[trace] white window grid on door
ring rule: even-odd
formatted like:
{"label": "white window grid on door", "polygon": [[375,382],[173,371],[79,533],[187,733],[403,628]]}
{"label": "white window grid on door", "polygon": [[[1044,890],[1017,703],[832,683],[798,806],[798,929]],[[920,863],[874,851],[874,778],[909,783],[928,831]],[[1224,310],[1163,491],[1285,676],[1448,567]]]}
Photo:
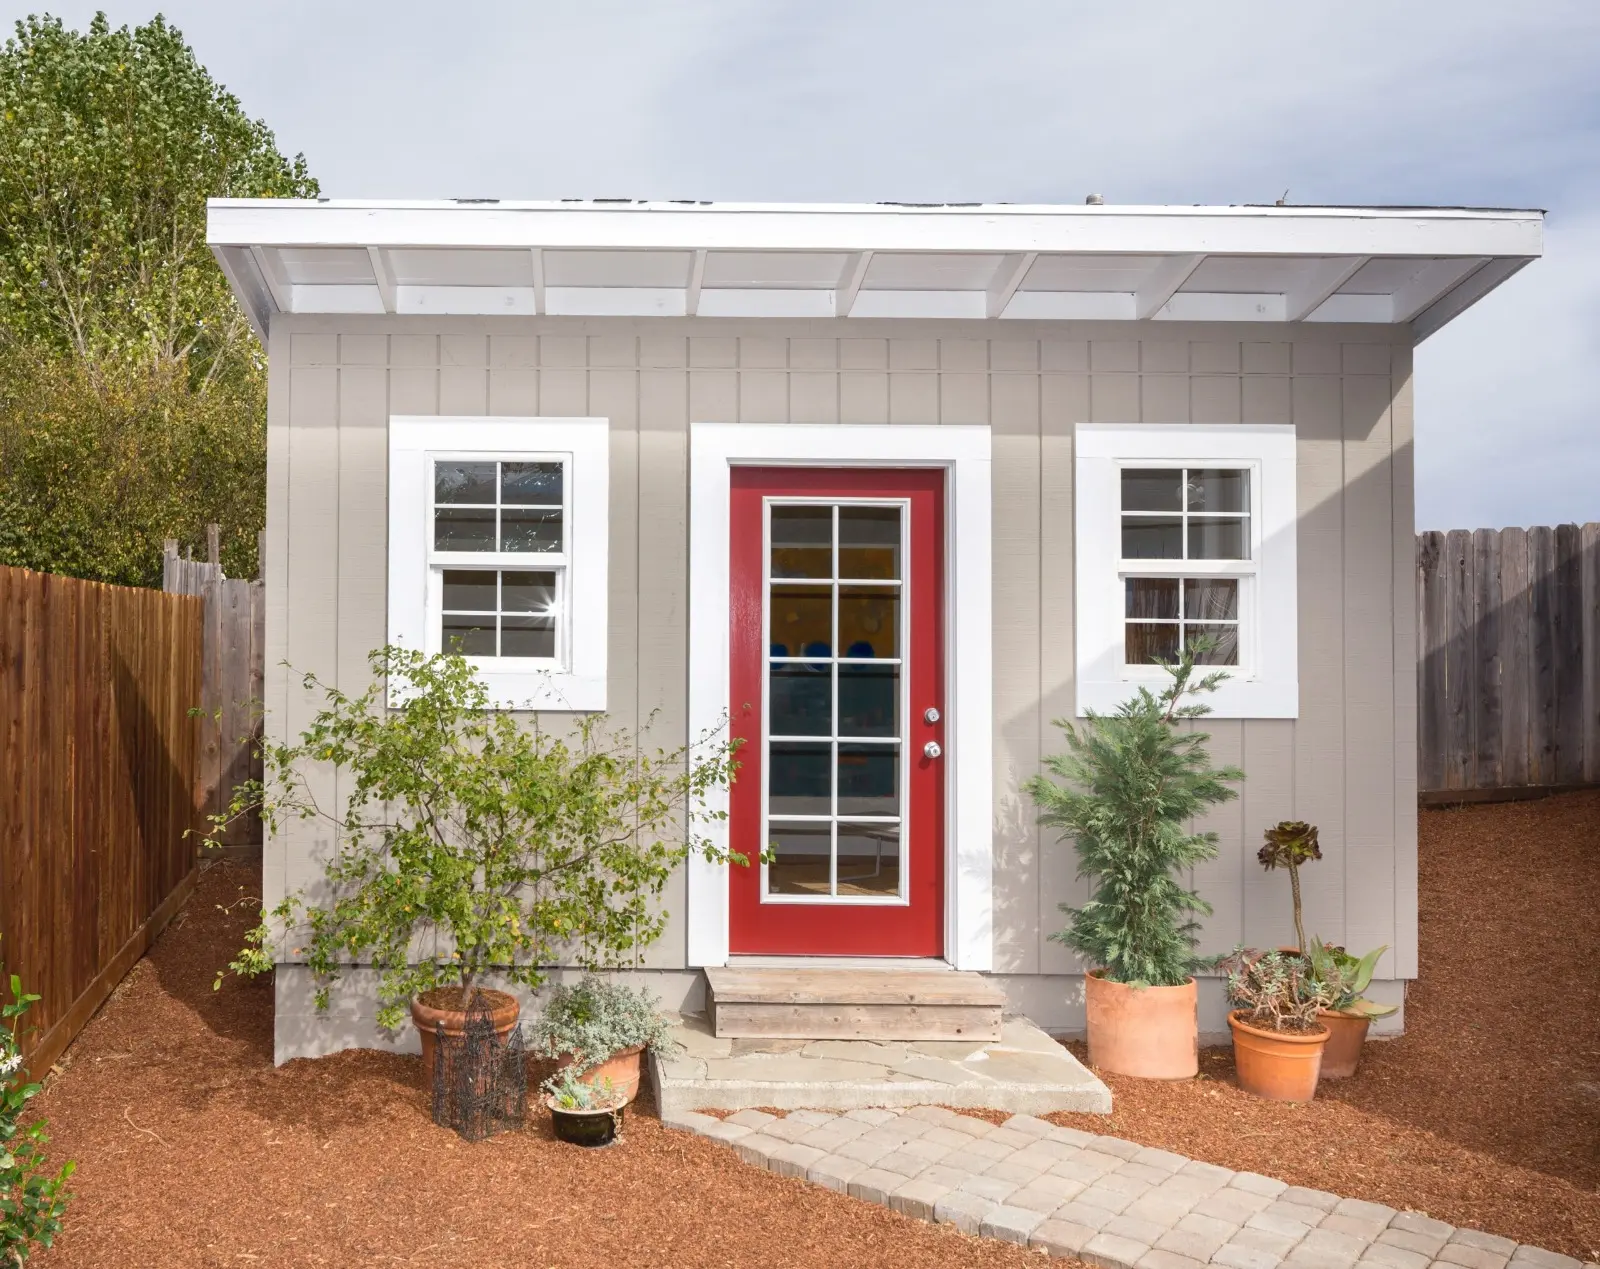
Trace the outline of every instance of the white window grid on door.
{"label": "white window grid on door", "polygon": [[[1176,578],[1184,581],[1233,580],[1237,582],[1237,664],[1222,667],[1231,677],[1250,678],[1259,662],[1256,578],[1261,557],[1262,477],[1260,462],[1232,460],[1199,461],[1149,457],[1115,461],[1118,516],[1112,529],[1118,542],[1117,611],[1124,612],[1126,582],[1138,578]],[[1247,472],[1249,493],[1246,506],[1248,558],[1235,560],[1187,558],[1190,520],[1238,518],[1240,512],[1191,512],[1185,497],[1180,522],[1185,559],[1138,559],[1120,558],[1124,517],[1170,517],[1172,513],[1128,511],[1121,507],[1122,474],[1125,469],[1140,470],[1164,469],[1178,471],[1219,470]],[[1125,679],[1163,681],[1167,674],[1158,665],[1129,663],[1119,654]],[[1181,591],[1178,624],[1180,633],[1190,623],[1184,616]],[[1123,628],[1137,619],[1124,616]]]}
{"label": "white window grid on door", "polygon": [[[571,617],[568,599],[573,524],[572,509],[572,454],[556,452],[506,451],[438,451],[427,452],[426,471],[428,486],[427,561],[427,651],[432,654],[450,650],[443,646],[443,575],[447,571],[518,572],[543,572],[555,574],[555,596],[550,614],[555,618],[554,656],[546,657],[465,656],[467,662],[483,670],[561,671],[570,661]],[[500,531],[500,510],[504,504],[499,463],[560,465],[562,469],[561,524],[561,549],[557,551],[449,551],[436,548],[437,511],[461,505],[437,502],[436,464],[452,462],[496,463],[496,542]],[[536,506],[518,506],[518,510],[537,510]],[[494,614],[498,630],[500,615]]]}
{"label": "white window grid on door", "polygon": [[[829,894],[775,894],[770,891],[768,861],[761,861],[760,891],[762,903],[867,906],[906,906],[909,901],[910,857],[910,615],[911,591],[910,500],[905,498],[770,496],[763,498],[762,589],[761,735],[760,842],[770,844],[770,821],[829,826]],[[772,656],[772,509],[783,505],[832,508],[831,542],[832,560],[828,582],[832,625],[829,658]],[[899,745],[897,776],[900,812],[897,816],[840,815],[838,810],[839,710],[839,669],[847,661],[900,668],[897,696],[898,735],[894,737],[845,737],[845,744]],[[897,507],[900,511],[900,577],[892,582],[881,579],[840,579],[840,507]],[[830,814],[768,814],[772,743],[785,741],[816,743],[828,741],[830,770]],[[896,643],[900,656],[859,661],[839,655],[839,587],[853,583],[898,589]],[[771,735],[771,667],[775,664],[828,665],[830,676],[830,731],[828,737]],[[838,895],[838,838],[841,819],[850,826],[899,828],[898,892],[893,895]],[[821,579],[777,579],[781,582],[821,586]]]}

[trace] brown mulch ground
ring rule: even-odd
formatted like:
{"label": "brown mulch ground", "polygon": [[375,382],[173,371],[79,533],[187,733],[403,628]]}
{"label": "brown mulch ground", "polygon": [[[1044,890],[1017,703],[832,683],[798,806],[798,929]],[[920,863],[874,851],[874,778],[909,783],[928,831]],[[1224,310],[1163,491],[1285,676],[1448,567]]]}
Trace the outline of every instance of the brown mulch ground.
{"label": "brown mulch ground", "polygon": [[647,1107],[628,1117],[623,1144],[592,1152],[554,1141],[542,1112],[528,1129],[472,1146],[431,1123],[417,1059],[360,1051],[272,1068],[272,986],[231,982],[213,994],[211,977],[239,946],[250,904],[229,915],[218,906],[258,892],[258,871],[220,865],[208,871],[182,919],[138,966],[74,1045],[37,1105],[50,1120],[51,1157],[78,1161],[66,1231],[54,1251],[37,1257],[40,1268],[164,1269],[181,1266],[516,1266],[520,1269],[578,1266],[1013,1266],[1039,1263],[1036,1254],[911,1219],[806,1183],[745,1166],[727,1147],[663,1128]]}
{"label": "brown mulch ground", "polygon": [[1200,1080],[1173,1084],[1105,1076],[1115,1099],[1112,1117],[1057,1115],[1056,1120],[1321,1189],[1415,1210],[1593,1261],[1600,1260],[1600,792],[1581,792],[1538,801],[1422,811],[1420,857],[1420,977],[1408,995],[1405,1037],[1368,1046],[1356,1078],[1322,1084],[1314,1102],[1301,1108],[1262,1102],[1238,1090],[1229,1049],[1205,1051]]}
{"label": "brown mulch ground", "polygon": [[[647,1113],[631,1116],[623,1146],[589,1153],[552,1140],[546,1122],[474,1147],[431,1125],[415,1059],[361,1052],[271,1067],[271,985],[229,983],[214,995],[210,978],[240,943],[249,904],[230,914],[218,907],[257,892],[254,871],[222,865],[209,871],[186,912],[80,1037],[37,1105],[51,1118],[52,1156],[80,1162],[66,1236],[39,1266],[386,1265],[472,1266],[1037,1265],[1034,1254],[914,1221],[818,1188],[743,1166],[726,1148],[664,1129]],[[1116,1113],[1056,1119],[1304,1184],[1405,1207],[1594,1260],[1600,1248],[1600,792],[1422,815],[1422,976],[1408,1000],[1406,1038],[1369,1047],[1362,1072],[1301,1109],[1258,1102],[1235,1088],[1227,1051],[1207,1052],[1200,1080],[1173,1085],[1111,1078]]]}

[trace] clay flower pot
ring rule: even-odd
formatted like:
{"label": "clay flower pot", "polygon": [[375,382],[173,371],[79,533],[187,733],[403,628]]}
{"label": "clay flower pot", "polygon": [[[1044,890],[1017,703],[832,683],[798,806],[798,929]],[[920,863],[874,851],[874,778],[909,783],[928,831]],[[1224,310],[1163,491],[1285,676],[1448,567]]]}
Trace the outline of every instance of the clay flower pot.
{"label": "clay flower pot", "polygon": [[1243,1020],[1240,1011],[1233,1011],[1228,1019],[1232,1034],[1238,1083],[1246,1091],[1266,1100],[1306,1103],[1314,1098],[1329,1032],[1326,1027],[1312,1034],[1265,1029]]}
{"label": "clay flower pot", "polygon": [[1105,979],[1103,969],[1089,972],[1085,982],[1089,1063],[1106,1072],[1152,1079],[1181,1079],[1194,1077],[1198,1071],[1198,1034],[1195,981],[1191,978],[1181,986],[1139,988]]}
{"label": "clay flower pot", "polygon": [[1356,1074],[1371,1020],[1365,1015],[1322,1010],[1318,1019],[1329,1029],[1329,1036],[1322,1055],[1320,1079],[1348,1078]]}
{"label": "clay flower pot", "polygon": [[[412,1000],[411,1016],[421,1038],[423,1085],[430,1088],[434,1078],[436,1037],[441,1026],[446,1042],[459,1041],[463,1034],[467,1018],[466,1001],[460,988],[436,988],[422,994]],[[504,992],[479,988],[474,993],[488,1000],[496,1033],[503,1041],[517,1024],[520,1008],[516,998]]]}
{"label": "clay flower pot", "polygon": [[[616,1052],[604,1061],[590,1068],[579,1076],[581,1082],[598,1087],[601,1080],[608,1080],[623,1103],[629,1103],[636,1097],[643,1073],[643,1057],[646,1045],[638,1045]],[[569,1052],[557,1059],[556,1072],[574,1065],[575,1055]]]}

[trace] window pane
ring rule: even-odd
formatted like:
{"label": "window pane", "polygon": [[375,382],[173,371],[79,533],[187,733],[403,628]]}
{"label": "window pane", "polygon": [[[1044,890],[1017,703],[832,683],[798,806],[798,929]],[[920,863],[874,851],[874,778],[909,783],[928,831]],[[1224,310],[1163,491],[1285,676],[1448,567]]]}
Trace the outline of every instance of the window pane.
{"label": "window pane", "polygon": [[771,509],[771,573],[773,577],[802,578],[832,578],[833,509],[829,507],[774,505]]}
{"label": "window pane", "polygon": [[801,824],[785,825],[770,823],[769,840],[774,856],[767,866],[768,892],[774,894],[796,894],[825,895],[830,893],[831,827],[827,824]]}
{"label": "window pane", "polygon": [[472,503],[493,505],[496,501],[496,462],[484,462],[440,461],[435,463],[435,503]]}
{"label": "window pane", "polygon": [[561,509],[538,509],[505,507],[501,512],[501,550],[509,552],[557,552],[562,549],[563,529]]}
{"label": "window pane", "polygon": [[898,735],[900,666],[846,661],[839,664],[839,735],[844,736],[873,737],[892,737]]}
{"label": "window pane", "polygon": [[1182,520],[1178,517],[1146,517],[1124,517],[1122,523],[1122,558],[1127,559],[1183,559],[1183,537]]}
{"label": "window pane", "polygon": [[843,656],[855,659],[878,658],[894,658],[900,656],[898,633],[901,592],[898,588],[841,586],[839,601],[839,640]]}
{"label": "window pane", "polygon": [[1186,489],[1188,509],[1192,511],[1215,512],[1249,512],[1249,471],[1244,469],[1189,469]]}
{"label": "window pane", "polygon": [[769,735],[815,735],[828,736],[832,734],[832,711],[831,668],[826,665],[777,664],[769,668]]}
{"label": "window pane", "polygon": [[[774,585],[771,592],[770,635],[775,655],[827,657],[832,656],[832,593],[829,587]],[[779,645],[785,648],[784,652],[775,651]]]}
{"label": "window pane", "polygon": [[493,507],[483,508],[440,509],[435,512],[435,549],[442,551],[493,551],[495,547],[495,511]]}
{"label": "window pane", "polygon": [[502,503],[518,505],[561,505],[563,500],[563,465],[559,463],[531,463],[507,462],[501,466]]}
{"label": "window pane", "polygon": [[467,656],[494,656],[496,652],[495,616],[484,616],[445,614],[442,619],[442,632],[441,647],[446,653]]}
{"label": "window pane", "polygon": [[556,573],[547,571],[505,570],[502,574],[501,610],[510,613],[520,612],[546,614],[552,611],[556,603]]}
{"label": "window pane", "polygon": [[1176,620],[1179,615],[1179,581],[1175,578],[1127,578],[1125,582],[1125,616],[1131,618],[1164,619]]}
{"label": "window pane", "polygon": [[839,815],[894,816],[900,814],[899,781],[899,746],[895,744],[862,745],[840,743],[838,759],[838,795]]}
{"label": "window pane", "polygon": [[1184,615],[1189,619],[1238,620],[1238,583],[1236,579],[1198,579],[1186,581],[1184,585]]}
{"label": "window pane", "polygon": [[1121,480],[1122,510],[1127,511],[1165,511],[1178,512],[1183,509],[1182,491],[1183,487],[1183,474],[1181,469],[1131,469],[1122,470]]}
{"label": "window pane", "polygon": [[1127,623],[1125,638],[1125,663],[1129,665],[1143,665],[1152,663],[1159,658],[1169,660],[1177,658],[1179,629],[1177,624]]}
{"label": "window pane", "polygon": [[1185,629],[1185,641],[1188,646],[1193,647],[1196,640],[1207,639],[1214,645],[1211,650],[1198,653],[1195,659],[1197,664],[1216,665],[1238,665],[1238,626],[1232,625],[1186,624]]}
{"label": "window pane", "polygon": [[555,657],[555,616],[522,613],[504,615],[501,620],[501,656],[551,658]]}
{"label": "window pane", "polygon": [[901,510],[896,507],[841,506],[839,527],[840,545],[840,576],[844,578],[900,580]]}
{"label": "window pane", "polygon": [[1188,525],[1189,559],[1221,559],[1232,560],[1249,558],[1247,518],[1190,518]]}
{"label": "window pane", "polygon": [[444,570],[443,575],[443,610],[449,612],[495,612],[497,605],[497,573],[492,570]]}
{"label": "window pane", "polygon": [[881,824],[852,825],[842,822],[838,827],[837,893],[843,895],[861,895],[891,898],[899,893],[901,825]]}
{"label": "window pane", "polygon": [[769,746],[770,768],[768,780],[769,812],[774,814],[831,815],[830,746],[826,744],[775,742]]}

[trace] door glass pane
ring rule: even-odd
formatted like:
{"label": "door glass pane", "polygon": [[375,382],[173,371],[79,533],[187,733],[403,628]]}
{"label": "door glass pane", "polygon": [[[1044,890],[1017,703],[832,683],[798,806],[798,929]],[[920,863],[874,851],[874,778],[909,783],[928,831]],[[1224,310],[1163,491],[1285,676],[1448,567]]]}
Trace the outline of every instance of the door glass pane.
{"label": "door glass pane", "polygon": [[435,511],[435,549],[441,551],[495,551],[495,509],[491,506],[482,508],[440,508]]}
{"label": "door glass pane", "polygon": [[1214,644],[1210,651],[1196,653],[1196,664],[1218,665],[1238,665],[1238,626],[1231,624],[1185,624],[1185,643],[1192,647],[1197,639],[1206,638]]}
{"label": "door glass pane", "polygon": [[563,544],[563,512],[558,508],[505,507],[501,511],[501,550],[509,552],[560,552]]}
{"label": "door glass pane", "polygon": [[890,898],[898,894],[900,881],[901,826],[897,824],[852,824],[841,822],[838,827],[838,894]]}
{"label": "door glass pane", "polygon": [[769,633],[774,656],[828,657],[832,655],[832,587],[774,585],[771,592]]}
{"label": "door glass pane", "polygon": [[832,561],[833,507],[772,505],[771,510],[771,576],[775,578],[832,578]]}
{"label": "door glass pane", "polygon": [[832,688],[831,667],[827,665],[800,665],[781,663],[769,667],[769,701],[770,711],[769,734],[794,736],[805,735],[831,736],[832,732]]}
{"label": "door glass pane", "polygon": [[1178,649],[1179,628],[1177,623],[1161,624],[1129,622],[1126,626],[1125,643],[1125,662],[1129,665],[1142,665],[1152,663],[1158,658],[1170,660],[1176,658]]}
{"label": "door glass pane", "polygon": [[768,780],[769,810],[771,814],[812,815],[831,815],[830,744],[774,742],[770,746],[770,768]]}
{"label": "door glass pane", "polygon": [[1181,469],[1143,469],[1127,468],[1121,472],[1122,511],[1161,511],[1180,512],[1183,508],[1183,474]]}
{"label": "door glass pane", "polygon": [[563,465],[559,463],[534,463],[506,462],[501,465],[502,502],[506,504],[560,506],[563,501]]}
{"label": "door glass pane", "polygon": [[1181,517],[1149,516],[1124,516],[1122,522],[1122,558],[1127,559],[1183,559],[1183,523]]}
{"label": "door glass pane", "polygon": [[1190,518],[1188,525],[1189,559],[1243,560],[1249,558],[1247,519],[1228,517]]}
{"label": "door glass pane", "polygon": [[1187,510],[1203,512],[1248,512],[1249,472],[1243,469],[1190,469],[1187,473]]}
{"label": "door glass pane", "polygon": [[774,822],[769,825],[769,844],[774,856],[767,866],[768,892],[774,894],[829,895],[830,888],[832,826],[828,823],[816,824],[785,824]]}
{"label": "door glass pane", "polygon": [[841,506],[839,524],[840,577],[849,579],[900,580],[901,508],[894,507]]}
{"label": "door glass pane", "polygon": [[1197,579],[1184,582],[1184,614],[1186,618],[1208,620],[1238,620],[1238,579]]}
{"label": "door glass pane", "polygon": [[446,614],[442,617],[442,648],[445,653],[466,656],[496,656],[496,617],[492,614]]}
{"label": "door glass pane", "polygon": [[896,816],[900,813],[899,780],[899,744],[859,744],[841,743],[838,747],[838,807],[840,815]]}
{"label": "door glass pane", "polygon": [[496,463],[492,461],[484,462],[442,461],[435,463],[435,503],[470,503],[494,505],[496,501]]}
{"label": "door glass pane", "polygon": [[838,719],[840,736],[856,737],[898,737],[900,673],[899,665],[843,661],[838,668]]}
{"label": "door glass pane", "polygon": [[492,570],[444,570],[442,610],[454,612],[483,612],[492,613],[497,610],[497,573]]}
{"label": "door glass pane", "polygon": [[899,615],[901,592],[898,587],[841,586],[839,596],[839,639],[843,657],[854,659],[895,658],[901,655],[899,636]]}
{"label": "door glass pane", "polygon": [[1175,578],[1127,578],[1125,582],[1125,617],[1176,620],[1179,615],[1179,580]]}

